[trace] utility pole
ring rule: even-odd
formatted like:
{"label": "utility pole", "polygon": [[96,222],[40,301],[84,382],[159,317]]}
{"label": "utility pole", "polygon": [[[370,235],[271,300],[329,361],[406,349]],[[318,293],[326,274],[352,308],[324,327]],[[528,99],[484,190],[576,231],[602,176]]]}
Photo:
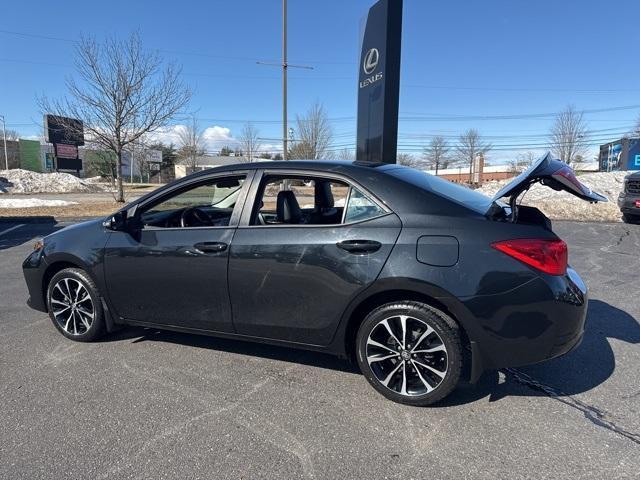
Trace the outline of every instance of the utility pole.
{"label": "utility pole", "polygon": [[288,160],[288,127],[287,104],[288,91],[287,86],[287,70],[288,66],[287,61],[287,0],[283,0],[283,9],[282,14],[283,18],[282,41],[282,57],[283,79],[283,160]]}
{"label": "utility pole", "polygon": [[5,169],[8,170],[8,162],[7,145],[6,132],[5,117],[4,115],[0,115],[2,119],[3,127],[3,139],[4,149],[5,165]]}
{"label": "utility pole", "polygon": [[282,132],[283,152],[283,159],[288,161],[288,116],[287,111],[288,107],[287,103],[288,93],[287,76],[289,67],[313,70],[313,67],[301,65],[289,65],[287,57],[287,0],[282,0],[282,19],[283,23],[282,28],[282,63],[278,64],[273,62],[266,62],[258,61],[257,64],[275,66],[281,66],[282,70],[283,106],[283,128]]}

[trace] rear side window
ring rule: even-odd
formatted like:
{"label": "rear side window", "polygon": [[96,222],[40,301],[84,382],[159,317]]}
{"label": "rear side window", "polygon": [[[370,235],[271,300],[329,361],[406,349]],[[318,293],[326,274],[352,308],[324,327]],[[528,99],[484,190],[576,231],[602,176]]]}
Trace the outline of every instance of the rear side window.
{"label": "rear side window", "polygon": [[385,214],[384,210],[363,193],[354,187],[352,187],[347,207],[345,218],[345,223],[360,221],[376,217]]}
{"label": "rear side window", "polygon": [[406,182],[425,190],[446,198],[463,206],[482,214],[486,214],[492,204],[492,199],[476,191],[422,171],[410,168],[396,168],[388,171],[389,174]]}
{"label": "rear side window", "polygon": [[250,224],[254,226],[285,225],[337,225],[370,219],[387,213],[375,201],[358,189],[344,181],[317,176],[283,175],[267,175],[262,181],[255,203]]}

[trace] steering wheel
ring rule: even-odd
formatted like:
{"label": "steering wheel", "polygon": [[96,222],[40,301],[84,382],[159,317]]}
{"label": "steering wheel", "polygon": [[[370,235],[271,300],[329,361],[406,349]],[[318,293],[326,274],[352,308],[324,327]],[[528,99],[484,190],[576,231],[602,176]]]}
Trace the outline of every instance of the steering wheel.
{"label": "steering wheel", "polygon": [[214,225],[213,221],[208,215],[208,214],[201,209],[197,207],[191,207],[182,211],[180,218],[180,223],[181,227],[204,226],[210,226]]}

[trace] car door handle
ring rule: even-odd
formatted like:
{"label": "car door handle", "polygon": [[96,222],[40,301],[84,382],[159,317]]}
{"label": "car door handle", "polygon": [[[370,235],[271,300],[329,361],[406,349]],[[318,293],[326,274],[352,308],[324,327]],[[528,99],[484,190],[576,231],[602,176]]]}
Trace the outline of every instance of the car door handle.
{"label": "car door handle", "polygon": [[337,247],[350,253],[362,255],[372,253],[380,249],[382,245],[381,243],[373,240],[346,240],[337,243]]}
{"label": "car door handle", "polygon": [[198,252],[205,253],[217,253],[222,252],[226,250],[228,246],[225,242],[202,242],[194,245],[194,247]]}

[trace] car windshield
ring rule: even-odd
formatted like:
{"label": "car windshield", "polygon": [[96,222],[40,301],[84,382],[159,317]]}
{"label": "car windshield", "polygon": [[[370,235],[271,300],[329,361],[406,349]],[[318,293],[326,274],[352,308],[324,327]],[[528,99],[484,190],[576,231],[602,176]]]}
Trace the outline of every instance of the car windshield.
{"label": "car windshield", "polygon": [[462,205],[483,215],[487,213],[492,205],[492,199],[476,191],[422,171],[410,168],[398,168],[389,170],[389,174],[427,191],[435,193],[452,201]]}

